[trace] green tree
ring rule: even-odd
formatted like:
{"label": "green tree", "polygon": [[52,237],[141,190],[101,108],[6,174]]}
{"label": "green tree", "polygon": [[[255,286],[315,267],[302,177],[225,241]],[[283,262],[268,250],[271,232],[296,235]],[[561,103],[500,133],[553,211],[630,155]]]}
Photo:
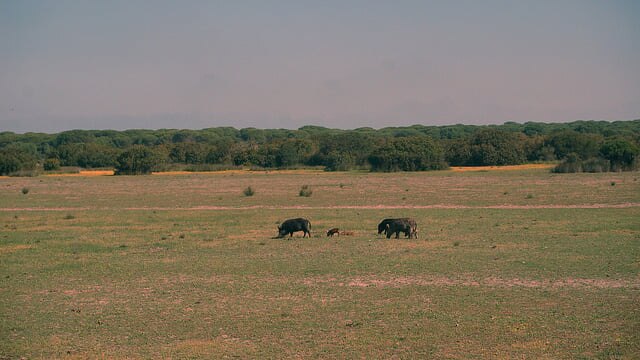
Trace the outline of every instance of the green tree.
{"label": "green tree", "polygon": [[470,162],[472,154],[471,151],[471,145],[469,139],[456,139],[452,140],[443,140],[442,143],[445,150],[445,159],[450,165],[457,166],[461,166],[468,165]]}
{"label": "green tree", "polygon": [[163,155],[158,151],[151,148],[140,145],[135,145],[130,148],[118,156],[115,171],[115,175],[136,175],[149,174],[164,163]]}
{"label": "green tree", "polygon": [[604,158],[610,161],[612,170],[635,170],[638,164],[638,154],[640,153],[640,149],[634,144],[624,139],[610,139],[605,141],[601,148],[600,152]]}
{"label": "green tree", "polygon": [[11,144],[0,149],[0,175],[8,175],[15,172],[25,170],[31,170],[35,169],[38,159],[34,144],[23,144],[17,143],[15,144]]}
{"label": "green tree", "polygon": [[111,146],[98,143],[70,143],[58,146],[55,152],[55,156],[60,160],[61,165],[66,166],[79,166],[85,168],[108,167],[114,167],[119,150]]}
{"label": "green tree", "polygon": [[477,166],[496,165],[512,165],[524,163],[526,159],[524,145],[525,136],[519,133],[510,132],[495,128],[486,128],[473,135],[470,140],[471,148],[471,156],[467,165]]}
{"label": "green tree", "polygon": [[553,147],[557,158],[561,159],[565,158],[568,154],[573,153],[577,155],[581,159],[586,159],[596,157],[599,153],[603,137],[597,134],[582,133],[572,130],[563,130],[550,135],[546,143],[546,145]]}
{"label": "green tree", "polygon": [[287,139],[280,144],[275,156],[276,163],[278,167],[287,167],[304,164],[314,151],[314,147],[311,141],[304,139]]}
{"label": "green tree", "polygon": [[442,148],[430,138],[421,136],[419,137],[406,137],[389,139],[385,144],[375,150],[369,158],[372,171],[383,171],[387,172],[396,171],[413,171],[436,170],[447,168]]}

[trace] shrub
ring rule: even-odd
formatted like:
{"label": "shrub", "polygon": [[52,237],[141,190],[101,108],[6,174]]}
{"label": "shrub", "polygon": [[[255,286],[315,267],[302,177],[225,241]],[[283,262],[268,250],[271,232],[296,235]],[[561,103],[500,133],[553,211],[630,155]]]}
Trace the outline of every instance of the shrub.
{"label": "shrub", "polygon": [[26,194],[24,195],[28,194],[30,190],[28,189],[30,188],[23,187],[21,191],[22,191],[22,194]]}
{"label": "shrub", "polygon": [[45,160],[43,164],[43,169],[46,171],[56,170],[60,169],[60,160],[56,158],[49,158]]}
{"label": "shrub", "polygon": [[303,185],[299,192],[299,196],[305,197],[309,197],[312,195],[312,191],[308,185]]}
{"label": "shrub", "polygon": [[582,171],[592,173],[607,172],[610,170],[610,161],[605,159],[599,158],[592,158],[582,162]]}
{"label": "shrub", "polygon": [[552,172],[557,173],[576,173],[582,171],[582,163],[579,158],[577,154],[571,153],[559,164],[554,168],[553,167]]}
{"label": "shrub", "polygon": [[245,189],[244,188],[243,194],[246,196],[253,196],[255,192],[252,188],[251,186],[250,186]]}

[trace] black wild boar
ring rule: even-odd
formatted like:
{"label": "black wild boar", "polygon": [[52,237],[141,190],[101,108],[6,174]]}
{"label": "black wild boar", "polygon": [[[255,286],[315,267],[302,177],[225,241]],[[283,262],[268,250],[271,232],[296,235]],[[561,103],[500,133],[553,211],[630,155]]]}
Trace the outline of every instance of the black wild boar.
{"label": "black wild boar", "polygon": [[407,238],[417,238],[417,224],[415,220],[411,218],[401,218],[399,219],[395,219],[391,221],[386,224],[386,237],[389,239],[394,232],[396,235],[396,239],[399,238],[399,233],[403,232]]}
{"label": "black wild boar", "polygon": [[385,236],[386,235],[387,225],[388,224],[398,219],[388,218],[381,221],[378,226],[378,234],[385,232]]}
{"label": "black wild boar", "polygon": [[310,227],[310,221],[304,218],[296,218],[294,219],[289,219],[285,221],[278,227],[279,233],[277,237],[281,238],[288,234],[292,236],[294,232],[303,231],[303,238],[307,235],[311,238]]}

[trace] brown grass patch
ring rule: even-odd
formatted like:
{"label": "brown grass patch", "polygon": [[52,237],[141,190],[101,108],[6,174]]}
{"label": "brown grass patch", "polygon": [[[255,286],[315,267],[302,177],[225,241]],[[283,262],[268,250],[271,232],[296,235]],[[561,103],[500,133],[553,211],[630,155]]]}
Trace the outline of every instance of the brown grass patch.
{"label": "brown grass patch", "polygon": [[230,352],[235,354],[236,356],[247,355],[254,353],[258,347],[250,340],[243,340],[239,338],[224,334],[223,334],[211,339],[190,339],[178,341],[174,345],[174,351],[180,354],[199,356],[203,356],[215,354],[225,354]]}
{"label": "brown grass patch", "polygon": [[71,173],[51,174],[47,174],[44,176],[55,177],[82,177],[105,176],[113,176],[114,174],[114,170],[81,170],[77,173]]}
{"label": "brown grass patch", "polygon": [[640,289],[640,278],[632,279],[598,279],[570,278],[554,280],[543,279],[539,280],[514,278],[510,279],[505,279],[494,277],[479,279],[467,278],[463,277],[459,278],[419,276],[410,276],[390,278],[384,278],[373,275],[342,279],[332,278],[305,278],[302,283],[308,286],[325,285],[331,286],[368,287],[387,287],[396,288],[408,286],[435,286],[439,287],[450,286],[501,288],[510,288],[514,287],[552,289],[563,288],[586,288],[615,289],[619,288]]}
{"label": "brown grass patch", "polygon": [[21,250],[30,249],[34,247],[31,245],[26,245],[22,244],[20,245],[13,245],[0,247],[0,255],[2,255],[12,253]]}

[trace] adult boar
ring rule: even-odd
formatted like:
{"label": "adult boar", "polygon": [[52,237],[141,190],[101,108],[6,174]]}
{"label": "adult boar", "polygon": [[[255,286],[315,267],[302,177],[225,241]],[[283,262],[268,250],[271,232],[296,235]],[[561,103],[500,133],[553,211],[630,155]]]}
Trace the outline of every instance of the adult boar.
{"label": "adult boar", "polygon": [[297,218],[293,219],[289,219],[285,221],[280,225],[278,227],[279,233],[277,238],[281,238],[288,234],[289,234],[291,238],[294,232],[303,231],[303,239],[307,235],[311,238],[310,227],[310,221],[304,218]]}
{"label": "adult boar", "polygon": [[399,233],[403,232],[407,238],[417,238],[417,224],[415,220],[411,218],[402,218],[398,219],[394,219],[386,224],[386,237],[389,239],[394,232],[397,240],[399,237]]}
{"label": "adult boar", "polygon": [[378,228],[378,234],[385,232],[385,236],[386,235],[387,225],[396,220],[398,220],[399,219],[388,218],[386,219],[384,219],[379,223]]}

